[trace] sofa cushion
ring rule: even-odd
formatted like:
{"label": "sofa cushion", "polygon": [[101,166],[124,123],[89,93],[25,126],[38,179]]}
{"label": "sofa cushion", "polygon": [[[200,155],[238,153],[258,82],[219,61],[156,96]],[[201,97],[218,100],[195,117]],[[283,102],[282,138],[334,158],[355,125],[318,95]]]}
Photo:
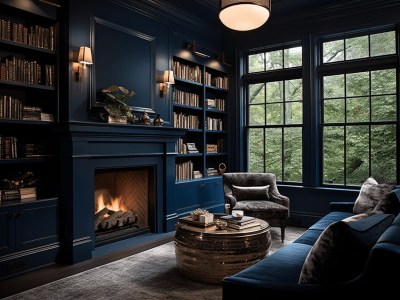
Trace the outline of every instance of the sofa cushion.
{"label": "sofa cushion", "polygon": [[310,251],[305,261],[300,274],[299,283],[336,283],[348,281],[361,273],[372,247],[377,241],[381,235],[390,225],[394,221],[394,216],[390,214],[376,213],[371,212],[346,218],[340,221],[333,223],[324,230]]}
{"label": "sofa cushion", "polygon": [[308,229],[299,237],[292,243],[299,243],[306,244],[312,246],[313,246],[318,239],[322,232],[322,230],[316,229]]}
{"label": "sofa cushion", "polygon": [[[358,196],[354,204],[353,211],[356,214],[360,214],[360,213],[373,211],[380,201],[381,203],[385,202],[386,204],[386,199],[391,191],[395,186],[394,184],[388,184],[384,183],[380,184],[373,178],[369,177],[362,185]],[[384,204],[380,206],[384,209]]]}
{"label": "sofa cushion", "polygon": [[248,187],[232,185],[232,194],[233,194],[237,201],[250,200],[265,200],[269,199],[269,185],[263,186],[252,186]]}
{"label": "sofa cushion", "polygon": [[233,282],[249,282],[249,283],[262,286],[274,286],[282,284],[286,286],[292,284],[297,285],[299,275],[306,257],[312,246],[308,245],[295,243],[291,243],[282,248],[253,265],[231,276],[224,278],[224,281]]}
{"label": "sofa cushion", "polygon": [[333,223],[354,215],[354,213],[335,211],[329,213],[312,225],[309,229],[321,230],[322,231],[327,228],[327,227]]}

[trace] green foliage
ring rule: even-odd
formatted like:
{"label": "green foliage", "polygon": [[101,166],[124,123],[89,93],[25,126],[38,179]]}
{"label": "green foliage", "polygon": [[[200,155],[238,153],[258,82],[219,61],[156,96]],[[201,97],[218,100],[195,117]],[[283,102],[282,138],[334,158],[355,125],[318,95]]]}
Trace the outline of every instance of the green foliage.
{"label": "green foliage", "polygon": [[133,121],[133,115],[131,111],[129,106],[127,105],[127,101],[135,95],[135,92],[127,90],[125,87],[113,85],[105,89],[102,89],[101,92],[106,103],[105,108],[109,115],[114,117],[121,116],[126,116],[129,122]]}
{"label": "green foliage", "polygon": [[[373,176],[380,182],[396,181],[397,157],[396,140],[398,135],[395,123],[397,119],[397,80],[396,69],[379,70],[324,76],[322,80],[321,118],[322,128],[322,151],[323,183],[350,185],[361,185],[368,176]],[[249,170],[255,172],[271,172],[276,174],[277,180],[302,182],[302,127],[286,127],[286,125],[301,125],[303,121],[302,79],[249,84]],[[327,42],[323,44],[323,63],[356,59],[395,53],[395,32],[388,32],[365,36]],[[295,48],[249,55],[249,73],[273,70],[295,66],[301,66],[301,53]],[[281,65],[283,55],[285,64]]]}

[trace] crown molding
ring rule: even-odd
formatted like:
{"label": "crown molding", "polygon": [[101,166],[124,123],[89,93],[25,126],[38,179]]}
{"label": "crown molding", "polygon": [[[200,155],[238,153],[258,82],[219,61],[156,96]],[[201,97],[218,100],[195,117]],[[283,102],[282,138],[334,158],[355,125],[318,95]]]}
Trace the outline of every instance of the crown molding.
{"label": "crown molding", "polygon": [[[205,18],[200,18],[194,15],[189,12],[170,4],[171,1],[157,0],[106,0],[112,3],[120,6],[140,14],[162,23],[172,26],[173,25],[184,28],[190,28],[199,33],[209,35],[215,34],[215,30],[209,30],[214,27],[219,24],[211,22]],[[199,3],[202,1],[193,1]],[[211,0],[206,1],[211,3]]]}

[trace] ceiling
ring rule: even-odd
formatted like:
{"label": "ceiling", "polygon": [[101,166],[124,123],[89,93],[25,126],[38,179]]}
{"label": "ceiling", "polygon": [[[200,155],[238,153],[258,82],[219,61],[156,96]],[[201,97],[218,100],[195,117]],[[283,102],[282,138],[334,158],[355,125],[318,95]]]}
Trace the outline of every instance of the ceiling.
{"label": "ceiling", "polygon": [[[276,14],[278,15],[283,13],[287,13],[297,11],[307,10],[322,7],[329,4],[336,2],[341,2],[336,0],[272,0],[271,7],[272,14]],[[197,2],[216,12],[218,12],[219,0],[193,0]]]}
{"label": "ceiling", "polygon": [[[271,18],[277,18],[277,16],[283,16],[288,17],[292,14],[300,14],[307,11],[308,13],[312,10],[320,10],[328,6],[334,6],[346,3],[364,1],[366,0],[271,0]],[[181,11],[198,19],[206,21],[209,24],[220,24],[218,16],[219,4],[219,0],[175,0],[171,1],[168,1],[168,4],[180,9]]]}

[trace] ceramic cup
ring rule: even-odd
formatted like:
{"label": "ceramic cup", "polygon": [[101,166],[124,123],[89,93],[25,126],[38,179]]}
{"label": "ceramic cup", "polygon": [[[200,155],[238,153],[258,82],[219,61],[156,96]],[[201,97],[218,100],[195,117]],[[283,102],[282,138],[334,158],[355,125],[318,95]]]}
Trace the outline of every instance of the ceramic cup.
{"label": "ceramic cup", "polygon": [[244,214],[243,210],[232,210],[232,215],[234,219],[240,219],[242,218]]}

